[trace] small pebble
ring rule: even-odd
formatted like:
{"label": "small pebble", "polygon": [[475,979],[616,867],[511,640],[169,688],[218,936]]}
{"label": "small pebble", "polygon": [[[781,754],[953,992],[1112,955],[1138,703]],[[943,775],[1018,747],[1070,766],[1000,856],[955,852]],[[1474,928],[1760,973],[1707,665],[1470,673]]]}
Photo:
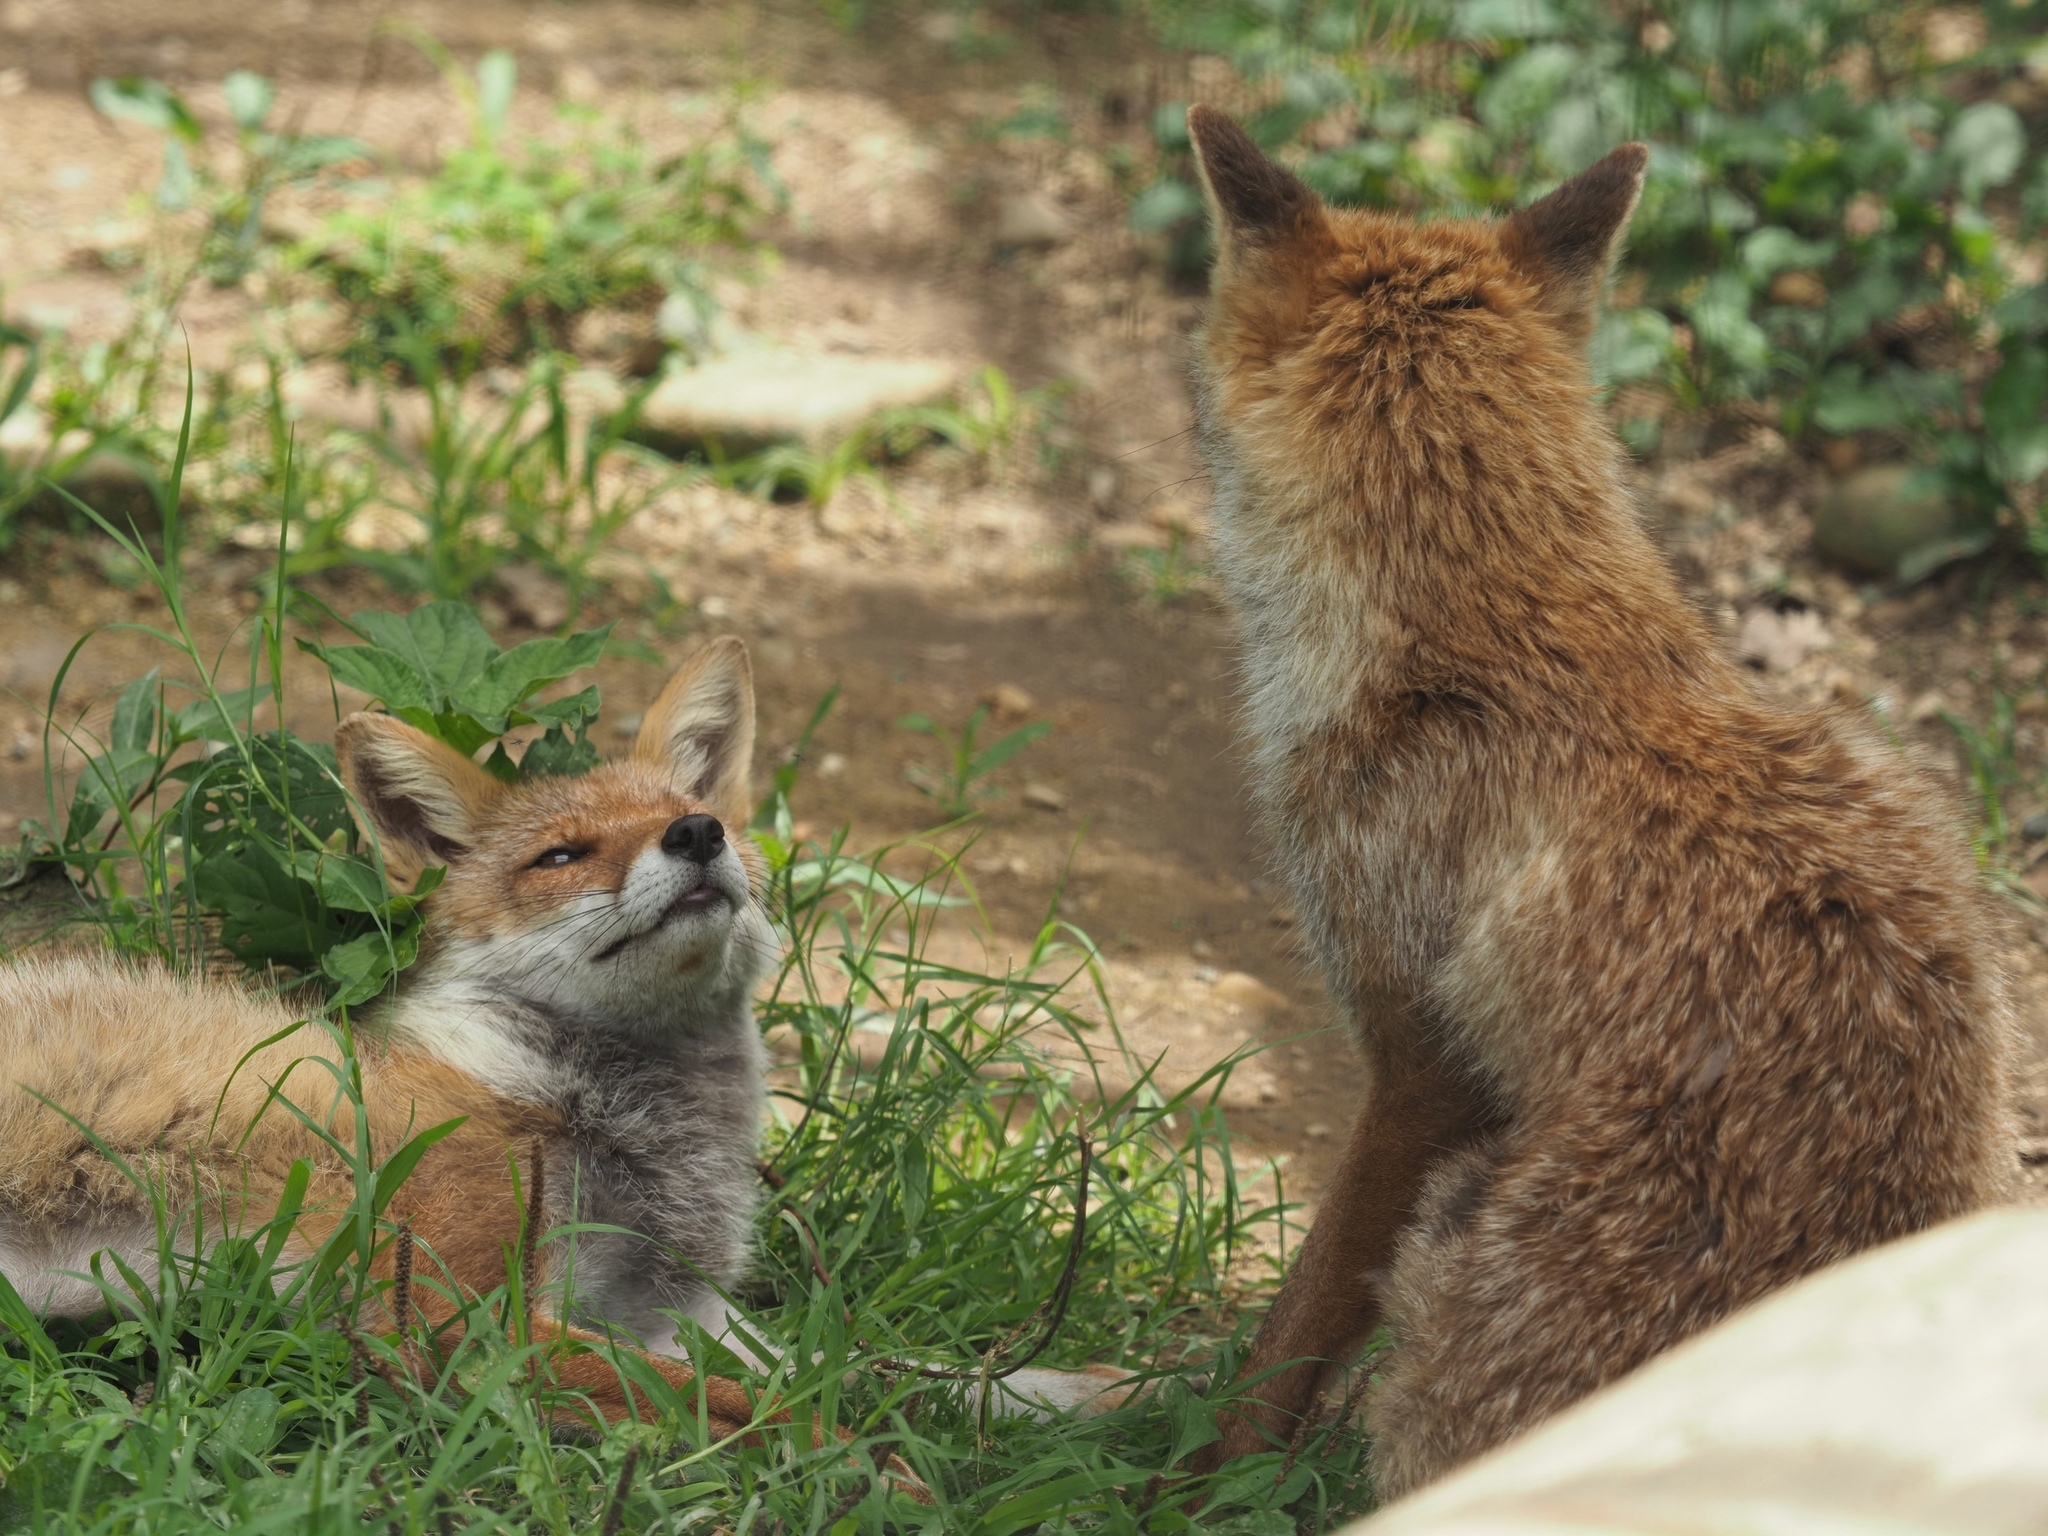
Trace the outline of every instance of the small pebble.
{"label": "small pebble", "polygon": [[1059,812],[1065,808],[1066,798],[1060,790],[1042,783],[1028,783],[1022,791],[1023,802],[1030,807],[1050,812]]}
{"label": "small pebble", "polygon": [[992,710],[998,722],[1004,723],[1022,719],[1032,711],[1035,701],[1029,692],[1015,684],[1004,683],[998,685],[986,695],[984,701]]}
{"label": "small pebble", "polygon": [[2022,837],[2029,841],[2037,841],[2048,837],[2048,811],[2041,811],[2028,816],[2023,822],[2020,829]]}
{"label": "small pebble", "polygon": [[644,714],[637,713],[615,719],[610,726],[614,735],[622,739],[630,739],[636,735],[644,719]]}
{"label": "small pebble", "polygon": [[837,752],[828,752],[819,760],[818,771],[822,777],[838,777],[846,771],[847,759],[844,754]]}

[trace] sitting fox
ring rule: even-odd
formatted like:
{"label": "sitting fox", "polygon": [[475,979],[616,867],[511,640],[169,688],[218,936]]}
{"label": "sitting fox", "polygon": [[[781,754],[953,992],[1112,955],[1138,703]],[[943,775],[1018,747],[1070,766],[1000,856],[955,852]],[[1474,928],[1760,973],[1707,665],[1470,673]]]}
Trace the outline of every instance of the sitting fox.
{"label": "sitting fox", "polygon": [[[765,1059],[751,1000],[777,944],[762,902],[765,866],[746,836],[755,703],[745,648],[726,638],[697,653],[647,710],[630,757],[578,777],[501,783],[468,758],[388,715],[357,713],[340,723],[335,744],[342,777],[397,879],[440,865],[447,876],[427,900],[423,958],[356,1031],[370,1145],[380,1161],[416,1133],[461,1117],[463,1124],[427,1151],[387,1208],[432,1253],[419,1272],[477,1296],[506,1281],[506,1254],[526,1215],[512,1167],[545,1192],[539,1232],[573,1221],[623,1229],[579,1234],[571,1257],[565,1241],[543,1246],[536,1282],[558,1312],[545,1326],[587,1343],[617,1327],[641,1343],[670,1384],[695,1389],[669,1314],[685,1314],[719,1335],[730,1321],[720,1290],[740,1278],[752,1250]],[[272,1218],[295,1160],[309,1159],[316,1174],[284,1257],[305,1259],[348,1211],[350,1173],[308,1121],[353,1146],[357,1127],[325,1034],[291,1026],[286,1009],[222,982],[204,983],[105,959],[29,960],[0,969],[0,1270],[35,1310],[87,1316],[107,1303],[88,1271],[104,1249],[154,1283],[158,1241],[151,1196],[100,1151],[157,1178],[180,1233],[216,1237]],[[1023,1372],[1006,1382],[1012,1410],[1087,1405],[1123,1372]],[[633,1408],[611,1362],[585,1352],[558,1361],[555,1375],[611,1419]],[[736,1382],[703,1382],[714,1432],[743,1430],[755,1411]],[[433,1283],[411,1287],[429,1323],[447,1324],[455,1304]]]}
{"label": "sitting fox", "polygon": [[1863,719],[1793,711],[1762,700],[1680,592],[1636,515],[1582,357],[1601,292],[1642,183],[1647,151],[1628,145],[1503,222],[1430,222],[1329,209],[1222,114],[1197,106],[1188,120],[1219,243],[1209,318],[1195,364],[1199,438],[1213,476],[1216,560],[1243,627],[1254,786],[1314,953],[1365,1054],[1364,1107],[1299,1258],[1259,1332],[1244,1375],[1260,1374],[1200,1466],[1288,1440],[1328,1376],[1386,1322],[1397,1347],[1367,1403],[1375,1482],[1383,1498],[1417,1487],[1797,1275],[1998,1199],[2015,1161],[2008,1084],[2010,1018],[1985,897],[1951,817]]}

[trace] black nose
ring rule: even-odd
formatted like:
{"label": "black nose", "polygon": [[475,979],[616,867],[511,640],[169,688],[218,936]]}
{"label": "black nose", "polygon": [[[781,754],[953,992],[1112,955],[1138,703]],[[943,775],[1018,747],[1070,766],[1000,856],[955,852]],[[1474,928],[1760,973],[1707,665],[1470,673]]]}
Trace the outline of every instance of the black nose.
{"label": "black nose", "polygon": [[693,814],[678,818],[666,828],[661,840],[661,847],[668,853],[706,864],[715,859],[724,846],[725,836],[722,824],[713,816],[706,814]]}

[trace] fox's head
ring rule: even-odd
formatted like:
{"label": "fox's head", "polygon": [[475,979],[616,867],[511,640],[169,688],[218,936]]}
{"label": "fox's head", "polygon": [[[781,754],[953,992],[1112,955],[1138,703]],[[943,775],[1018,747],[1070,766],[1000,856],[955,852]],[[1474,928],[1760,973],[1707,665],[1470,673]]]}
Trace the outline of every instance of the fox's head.
{"label": "fox's head", "polygon": [[1617,448],[1594,412],[1584,350],[1614,255],[1640,192],[1648,153],[1642,145],[1624,145],[1541,200],[1501,220],[1420,221],[1377,211],[1330,209],[1294,175],[1265,156],[1234,121],[1197,105],[1188,120],[1218,243],[1208,324],[1196,365],[1204,439],[1212,464],[1253,512],[1278,521],[1340,500],[1359,518],[1415,530],[1441,553],[1473,553],[1491,537],[1542,542],[1555,504],[1586,504],[1611,486]]}
{"label": "fox's head", "polygon": [[389,715],[357,713],[342,721],[335,738],[342,776],[395,878],[408,878],[431,866],[445,866],[446,878],[426,903],[430,952],[418,985],[468,984],[590,1021],[636,1030],[672,1029],[709,1007],[745,997],[773,952],[773,933],[758,900],[762,862],[744,830],[750,815],[749,772],[754,736],[753,682],[744,645],[729,637],[705,647],[678,671],[646,713],[630,756],[579,776],[504,783],[453,749]]}

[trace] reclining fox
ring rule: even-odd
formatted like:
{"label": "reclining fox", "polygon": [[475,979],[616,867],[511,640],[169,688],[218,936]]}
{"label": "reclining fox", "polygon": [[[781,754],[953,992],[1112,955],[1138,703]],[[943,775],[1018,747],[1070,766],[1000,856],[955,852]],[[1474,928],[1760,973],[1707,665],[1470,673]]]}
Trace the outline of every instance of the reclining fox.
{"label": "reclining fox", "polygon": [[[751,1000],[777,943],[762,901],[765,866],[746,836],[755,703],[745,648],[726,638],[693,656],[646,712],[630,757],[580,776],[503,784],[466,757],[388,715],[353,714],[336,731],[340,773],[396,879],[441,865],[446,878],[427,899],[423,957],[356,1032],[369,1144],[380,1162],[415,1133],[459,1119],[461,1126],[428,1149],[385,1213],[409,1225],[431,1255],[412,1294],[430,1322],[446,1326],[461,1296],[485,1294],[506,1280],[506,1254],[526,1215],[513,1167],[546,1192],[540,1232],[571,1222],[606,1227],[565,1240],[542,1246],[536,1287],[570,1337],[591,1343],[616,1327],[639,1342],[673,1386],[694,1388],[669,1314],[686,1314],[736,1347],[721,1291],[740,1278],[752,1250],[765,1059]],[[312,1254],[349,1207],[351,1173],[314,1126],[352,1147],[357,1129],[332,1044],[278,1005],[235,987],[92,958],[26,961],[0,969],[0,1270],[35,1310],[85,1316],[107,1305],[88,1273],[93,1255],[108,1249],[153,1284],[158,1246],[151,1195],[101,1151],[156,1179],[183,1236],[251,1229],[276,1213],[295,1159],[316,1170],[284,1257]],[[1028,1370],[1005,1383],[1007,1408],[1086,1407],[1125,1373]],[[587,1353],[557,1361],[556,1376],[611,1419],[635,1409],[611,1362]],[[702,1382],[717,1433],[743,1430],[755,1409],[735,1382]]]}
{"label": "reclining fox", "polygon": [[1254,787],[1315,956],[1366,1057],[1365,1105],[1294,1269],[1259,1331],[1245,1374],[1266,1372],[1200,1465],[1287,1440],[1327,1375],[1387,1321],[1397,1350],[1366,1404],[1381,1495],[1416,1487],[1798,1274],[1996,1199],[2015,1165],[2008,1101],[2009,1012],[1986,903],[1955,822],[1866,722],[1786,710],[1761,699],[1687,602],[1635,516],[1582,359],[1599,296],[1641,186],[1647,153],[1629,145],[1504,222],[1431,222],[1329,208],[1221,114],[1197,106],[1189,123],[1219,243],[1210,310],[1195,362],[1198,432],[1213,478],[1216,561],[1243,628]]}

